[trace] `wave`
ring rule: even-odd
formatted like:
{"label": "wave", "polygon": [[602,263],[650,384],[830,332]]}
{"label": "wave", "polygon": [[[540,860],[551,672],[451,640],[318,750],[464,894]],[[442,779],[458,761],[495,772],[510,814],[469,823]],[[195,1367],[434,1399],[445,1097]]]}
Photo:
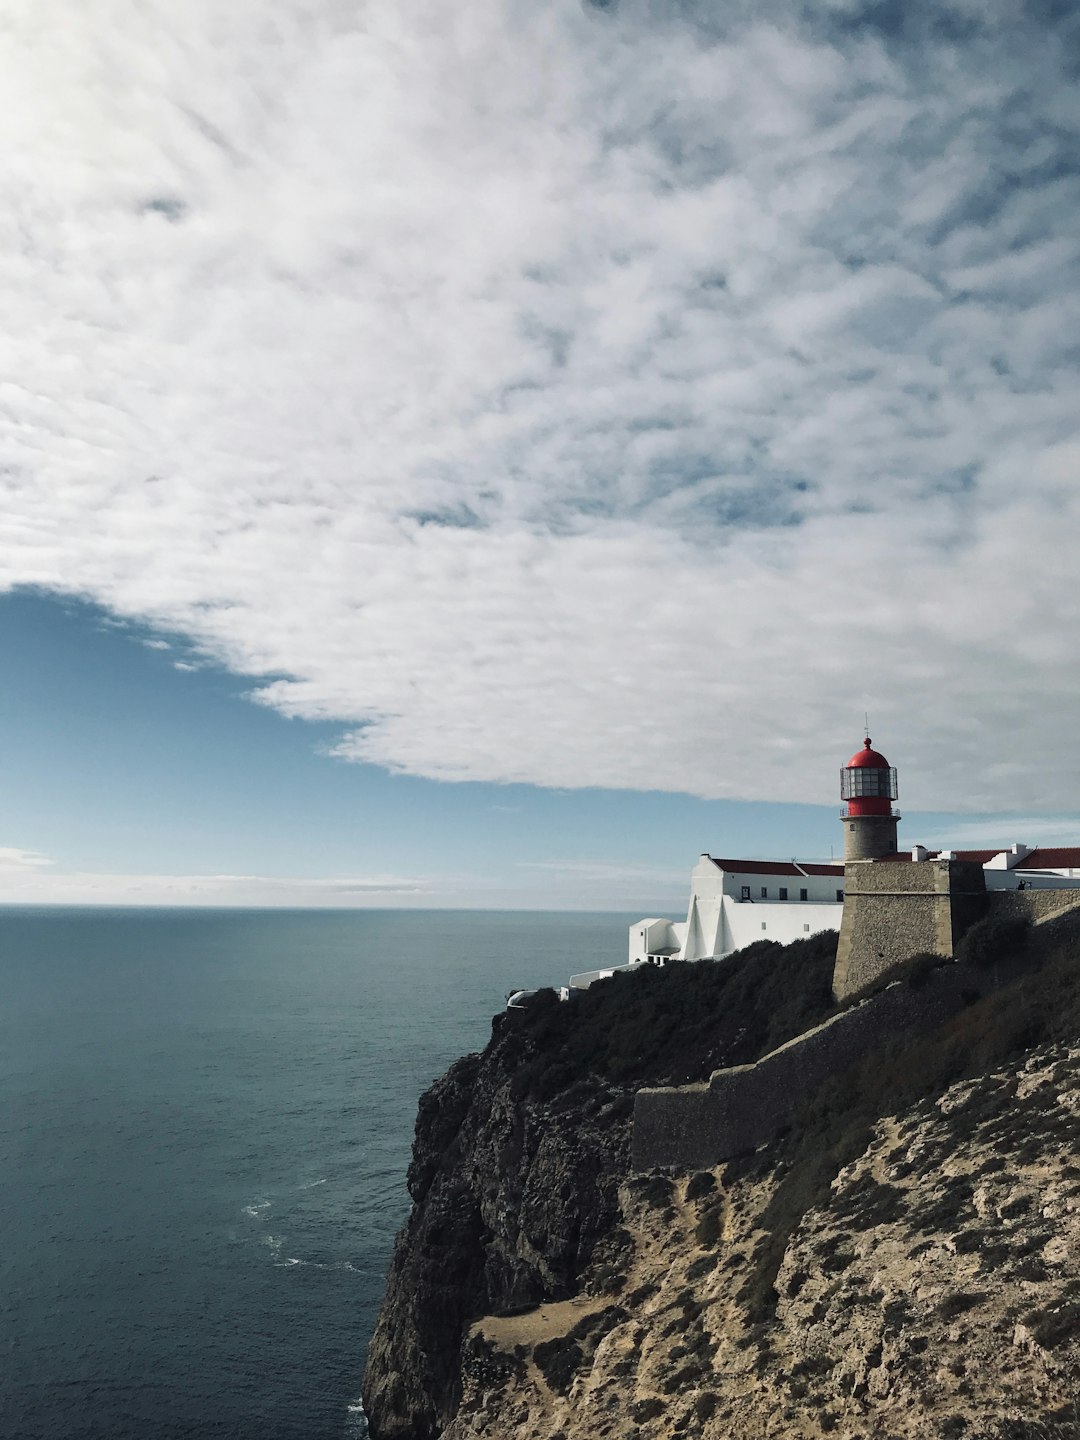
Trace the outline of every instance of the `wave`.
{"label": "wave", "polygon": [[323,1178],[298,1186],[301,1191],[327,1184],[327,1179]]}
{"label": "wave", "polygon": [[358,1399],[347,1404],[344,1431],[344,1440],[367,1440],[369,1433],[367,1421],[362,1401]]}
{"label": "wave", "polygon": [[[275,1261],[278,1268],[288,1268],[300,1266],[321,1271],[346,1271],[354,1273],[362,1273],[360,1268],[350,1261],[324,1262],[306,1260],[296,1257],[285,1257],[284,1259]],[[280,1247],[281,1241],[276,1243]]]}
{"label": "wave", "polygon": [[259,1199],[243,1207],[243,1213],[254,1219],[260,1218],[262,1212],[271,1207],[272,1203],[269,1199]]}

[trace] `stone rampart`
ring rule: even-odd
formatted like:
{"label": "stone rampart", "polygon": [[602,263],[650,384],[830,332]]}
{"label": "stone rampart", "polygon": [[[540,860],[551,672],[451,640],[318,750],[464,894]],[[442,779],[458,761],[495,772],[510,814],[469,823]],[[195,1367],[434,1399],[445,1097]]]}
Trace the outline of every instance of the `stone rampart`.
{"label": "stone rampart", "polygon": [[1080,907],[1080,889],[1038,888],[1026,888],[987,892],[992,912],[1013,914],[1030,918],[1032,922],[1038,924]]}
{"label": "stone rampart", "polygon": [[833,985],[835,999],[846,1002],[876,985],[890,971],[912,955],[924,952],[952,956],[961,933],[985,911],[986,888],[981,866],[971,862],[938,860],[930,861],[854,861],[845,866],[845,896]]}
{"label": "stone rampart", "polygon": [[773,1141],[786,1129],[797,1109],[827,1081],[894,1036],[914,1029],[927,1030],[940,1025],[978,997],[1015,977],[1067,936],[1074,944],[1080,937],[1080,890],[1048,889],[992,891],[980,898],[983,912],[1014,914],[1034,921],[1026,952],[988,970],[954,961],[924,975],[917,987],[899,979],[750,1065],[715,1071],[708,1084],[640,1090],[635,1099],[631,1164],[636,1171],[656,1167],[705,1168]]}
{"label": "stone rampart", "polygon": [[786,1128],[796,1107],[832,1076],[841,1073],[864,1054],[906,1029],[936,1027],[990,987],[987,974],[955,964],[930,972],[917,989],[902,980],[767,1055],[754,1064],[715,1072],[707,1084],[638,1091],[634,1111],[632,1165],[637,1171],[663,1165],[682,1168],[709,1167],[774,1140]]}

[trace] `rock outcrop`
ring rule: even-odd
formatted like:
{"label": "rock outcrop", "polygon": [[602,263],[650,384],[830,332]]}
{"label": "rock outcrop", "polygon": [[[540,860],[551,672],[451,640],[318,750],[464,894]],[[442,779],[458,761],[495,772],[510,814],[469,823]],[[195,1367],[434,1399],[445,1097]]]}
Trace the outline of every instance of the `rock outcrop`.
{"label": "rock outcrop", "polygon": [[618,1212],[617,1184],[627,1167],[632,1094],[622,1088],[580,1084],[570,1104],[512,1095],[516,1036],[503,1032],[482,1058],[473,1055],[459,1062],[422,1097],[408,1185],[415,1207],[396,1243],[386,1297],[370,1347],[363,1399],[373,1435],[418,1440],[439,1435],[454,1413],[461,1394],[460,1348],[467,1325],[478,1314],[532,1306],[545,1298],[571,1295],[601,1236],[612,1227]]}
{"label": "rock outcrop", "polygon": [[363,1390],[375,1440],[584,1439],[635,1435],[733,1440],[835,1434],[848,1440],[952,1435],[970,1440],[1080,1440],[1072,1403],[1080,1385],[1080,946],[1066,936],[1001,987],[930,1033],[891,1042],[810,1097],[788,1135],[755,1153],[694,1174],[628,1172],[630,1110],[636,1088],[697,1080],[721,1065],[745,1064],[830,1015],[833,936],[790,947],[759,946],[723,964],[684,966],[604,983],[568,1005],[543,997],[530,1012],[497,1018],[486,1052],[458,1062],[422,1100],[409,1182],[415,1209],[397,1244]]}

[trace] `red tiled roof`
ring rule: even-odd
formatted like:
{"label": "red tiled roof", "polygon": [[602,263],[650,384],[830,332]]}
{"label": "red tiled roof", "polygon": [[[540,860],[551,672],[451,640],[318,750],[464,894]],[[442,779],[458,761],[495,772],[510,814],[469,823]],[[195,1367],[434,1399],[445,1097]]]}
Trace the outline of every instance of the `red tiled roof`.
{"label": "red tiled roof", "polygon": [[781,875],[796,877],[802,874],[843,876],[843,865],[803,864],[801,868],[792,862],[781,862],[761,860],[731,859],[721,859],[709,856],[713,863],[724,872],[736,874]]}
{"label": "red tiled roof", "polygon": [[[958,860],[984,864],[1001,850],[988,849],[990,850],[956,850],[951,852],[953,858]],[[906,850],[887,854],[874,858],[874,863],[888,862],[912,862],[911,850]],[[931,860],[939,858],[943,851],[927,851],[927,859]]]}
{"label": "red tiled roof", "polygon": [[[1048,847],[1035,849],[1020,860],[1014,869],[1020,870],[1080,868],[1080,847]],[[957,860],[984,864],[1002,852],[1003,847],[989,849],[969,850],[955,850],[950,853]],[[910,851],[900,851],[874,858],[876,863],[911,861]],[[927,851],[927,859],[938,859],[942,851]]]}
{"label": "red tiled roof", "polygon": [[1019,870],[1042,869],[1080,868],[1080,847],[1049,847],[1038,848],[1021,859],[1015,868]]}
{"label": "red tiled roof", "polygon": [[[711,862],[725,872],[735,874],[771,875],[796,877],[801,874],[820,877],[843,876],[844,863],[799,862],[724,858],[710,857]],[[1014,869],[1021,870],[1080,868],[1080,847],[1047,847],[1034,850],[1022,859]],[[984,865],[1001,852],[1003,847],[997,848],[952,850],[953,859]],[[911,850],[905,850],[874,857],[873,863],[911,862]],[[942,851],[927,851],[927,859],[938,859]]]}

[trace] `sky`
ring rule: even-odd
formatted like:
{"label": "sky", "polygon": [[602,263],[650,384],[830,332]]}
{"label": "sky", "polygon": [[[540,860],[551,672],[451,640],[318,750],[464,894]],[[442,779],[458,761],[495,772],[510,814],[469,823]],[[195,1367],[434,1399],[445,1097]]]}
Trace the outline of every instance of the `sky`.
{"label": "sky", "polygon": [[679,910],[697,853],[822,857],[839,844],[836,772],[869,728],[900,774],[902,838],[932,843],[1080,842],[1078,587],[1080,544],[1080,10],[1057,0],[698,3],[694,0],[470,0],[469,5],[345,0],[9,0],[0,16],[0,126],[10,138],[0,179],[0,902],[558,906]]}

